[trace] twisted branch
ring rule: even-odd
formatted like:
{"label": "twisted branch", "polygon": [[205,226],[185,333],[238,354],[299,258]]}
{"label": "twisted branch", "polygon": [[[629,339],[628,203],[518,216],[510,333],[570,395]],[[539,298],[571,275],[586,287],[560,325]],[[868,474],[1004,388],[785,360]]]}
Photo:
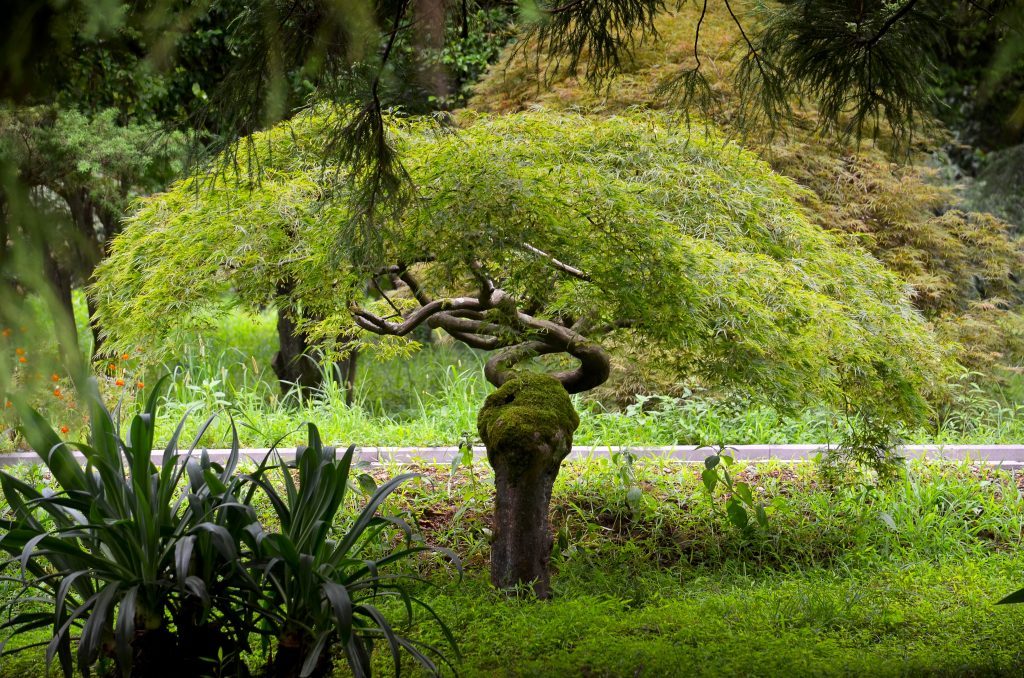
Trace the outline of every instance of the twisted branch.
{"label": "twisted branch", "polygon": [[[478,262],[470,262],[470,269],[480,285],[479,296],[431,300],[404,265],[387,270],[406,284],[420,304],[420,308],[403,315],[382,290],[387,303],[398,312],[401,322],[392,322],[354,305],[350,309],[354,321],[360,328],[378,335],[405,336],[425,322],[432,328],[441,329],[454,338],[474,348],[496,351],[485,364],[485,376],[493,386],[500,386],[513,376],[515,365],[541,355],[567,353],[580,361],[576,368],[551,374],[570,393],[578,393],[594,388],[607,381],[610,371],[610,357],[602,347],[579,332],[587,323],[579,322],[572,327],[539,318],[518,310],[514,299],[506,292],[496,286]],[[557,267],[577,277],[585,274],[536,249],[537,254],[544,256]],[[497,308],[503,309],[501,315],[510,319],[508,325],[489,320],[485,312]]]}

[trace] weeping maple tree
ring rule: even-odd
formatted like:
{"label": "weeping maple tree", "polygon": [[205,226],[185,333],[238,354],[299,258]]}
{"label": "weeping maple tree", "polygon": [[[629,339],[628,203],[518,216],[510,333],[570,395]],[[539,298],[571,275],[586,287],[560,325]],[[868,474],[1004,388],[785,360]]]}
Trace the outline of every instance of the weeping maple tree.
{"label": "weeping maple tree", "polygon": [[236,303],[256,310],[272,302],[303,307],[303,331],[343,352],[355,337],[361,347],[393,354],[416,348],[412,333],[424,325],[489,354],[484,374],[496,388],[479,412],[479,432],[495,472],[496,498],[491,580],[502,589],[529,582],[540,597],[549,596],[548,562],[551,546],[548,510],[551,488],[579,422],[570,395],[593,389],[609,378],[613,357],[785,406],[827,402],[854,414],[890,422],[919,420],[946,368],[942,350],[906,297],[906,286],[851,240],[814,225],[799,203],[803,190],[742,149],[706,130],[691,135],[656,114],[603,118],[535,112],[499,117],[465,114],[455,130],[431,120],[388,119],[389,141],[400,151],[415,192],[406,210],[391,212],[371,231],[352,226],[353,184],[343,166],[325,163],[326,130],[349,113],[321,109],[252,137],[236,151],[242,166],[259,165],[259,178],[223,163],[140,202],[99,271],[92,292],[109,347],[144,345],[154,352]]}

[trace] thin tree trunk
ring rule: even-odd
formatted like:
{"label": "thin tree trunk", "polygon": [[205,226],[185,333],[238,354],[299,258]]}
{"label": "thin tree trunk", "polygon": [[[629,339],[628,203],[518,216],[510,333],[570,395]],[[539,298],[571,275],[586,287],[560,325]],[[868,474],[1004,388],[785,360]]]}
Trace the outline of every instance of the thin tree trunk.
{"label": "thin tree trunk", "polygon": [[[298,328],[301,314],[289,300],[293,287],[290,283],[286,282],[278,286],[278,312],[277,327],[279,348],[271,364],[279,380],[282,393],[286,394],[293,388],[298,388],[300,398],[306,398],[314,391],[322,387],[325,376],[329,375],[344,388],[346,404],[351,405],[353,401],[357,365],[358,349],[353,347],[345,358],[335,362],[331,369],[324,369],[322,365],[324,356],[322,348],[311,342],[306,334]],[[345,341],[347,337],[341,336],[338,341]]]}
{"label": "thin tree trunk", "polygon": [[[94,271],[102,260],[109,254],[109,248],[113,238],[122,230],[121,214],[105,209],[96,208],[96,215],[102,225],[102,234],[97,238],[94,228],[92,240],[95,245],[94,251],[84,266],[83,279],[87,284],[91,283]],[[95,360],[102,346],[103,340],[100,327],[96,319],[96,305],[90,296],[86,295],[87,305],[89,316],[89,324],[93,339],[92,359]],[[123,199],[127,200],[126,194]]]}
{"label": "thin tree trunk", "polygon": [[359,352],[357,348],[352,348],[346,357],[336,362],[335,365],[336,372],[335,376],[339,383],[343,388],[345,392],[345,401],[347,406],[351,406],[354,401],[354,394],[357,369],[357,363]]}
{"label": "thin tree trunk", "polygon": [[73,305],[71,276],[49,253],[46,258],[46,274],[52,290],[62,312],[62,317],[54,317],[62,361],[69,368],[74,361],[74,356],[78,349],[78,337]]}
{"label": "thin tree trunk", "polygon": [[298,329],[297,322],[293,315],[295,311],[289,308],[279,308],[278,313],[277,326],[279,349],[272,362],[272,367],[279,380],[282,393],[286,394],[293,388],[297,388],[301,398],[306,398],[315,390],[322,386],[323,372],[317,361],[311,354],[308,337]]}

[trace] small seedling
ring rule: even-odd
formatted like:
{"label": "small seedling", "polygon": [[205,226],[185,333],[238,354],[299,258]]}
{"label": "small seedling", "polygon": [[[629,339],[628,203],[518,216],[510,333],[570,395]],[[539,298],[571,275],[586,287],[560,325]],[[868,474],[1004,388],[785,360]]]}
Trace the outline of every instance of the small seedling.
{"label": "small seedling", "polygon": [[[707,491],[714,513],[725,516],[736,528],[745,529],[754,522],[762,528],[767,528],[768,518],[764,506],[755,501],[749,484],[741,481],[734,481],[728,469],[735,463],[733,457],[724,453],[728,448],[722,447],[717,453],[706,458],[701,476],[702,481]],[[720,485],[728,496],[723,512],[715,501],[714,492]]]}

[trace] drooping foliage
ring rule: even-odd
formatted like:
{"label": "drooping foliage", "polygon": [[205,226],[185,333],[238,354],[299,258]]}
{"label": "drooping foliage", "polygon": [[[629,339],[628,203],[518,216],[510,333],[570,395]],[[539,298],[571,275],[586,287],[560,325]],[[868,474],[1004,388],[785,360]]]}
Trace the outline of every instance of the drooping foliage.
{"label": "drooping foliage", "polygon": [[[642,360],[678,377],[693,376],[785,404],[821,400],[873,409],[888,416],[914,418],[925,409],[924,395],[942,380],[942,356],[935,340],[905,296],[904,285],[849,239],[816,227],[799,203],[806,193],[747,152],[711,133],[690,136],[657,114],[599,118],[536,112],[502,117],[467,115],[457,132],[423,120],[391,120],[388,127],[418,189],[415,205],[401,220],[383,223],[376,239],[362,240],[360,230],[339,241],[336,236],[350,206],[345,178],[321,162],[322,126],[334,124],[331,114],[308,116],[255,137],[247,147],[265,170],[259,183],[221,169],[177,184],[168,192],[143,201],[101,267],[93,291],[111,350],[142,344],[155,352],[178,331],[207,320],[221,309],[230,288],[253,309],[274,301],[281,282],[289,281],[299,302],[320,318],[308,331],[324,339],[360,332],[364,342],[385,350],[400,350],[420,308],[476,309],[477,286],[501,290],[505,302],[466,313],[441,327],[462,340],[455,321],[469,321],[488,335],[485,348],[504,347],[563,330],[628,360]],[[376,281],[391,270],[401,274],[390,295]]]}
{"label": "drooping foliage", "polygon": [[[994,201],[975,197],[962,207],[955,189],[941,185],[923,163],[896,164],[870,142],[848,147],[817,135],[819,113],[811,99],[802,101],[795,118],[773,136],[739,126],[744,101],[731,76],[743,55],[733,47],[742,37],[728,12],[711,2],[702,20],[701,53],[707,78],[710,118],[721,128],[742,136],[745,146],[759,153],[774,169],[810,190],[801,198],[817,223],[828,229],[854,235],[861,244],[912,287],[912,301],[934,325],[943,340],[960,345],[956,357],[967,366],[997,377],[1020,362],[1024,321],[1019,311],[1023,298],[1018,273],[1024,263],[1024,247],[1008,224],[984,214],[968,211],[968,205],[995,207]],[[599,92],[584,83],[585,62],[574,73],[564,66],[554,74],[542,59],[541,64],[511,54],[482,81],[471,104],[477,109],[494,112],[520,111],[539,105],[555,109],[570,108],[598,114],[614,114],[637,107],[673,110],[680,85],[678,72],[696,66],[693,50],[693,26],[701,19],[701,3],[684,5],[677,13],[658,16],[654,24],[656,34],[637,46],[617,77]],[[700,134],[700,120],[690,119],[695,134]],[[979,182],[973,192],[981,194],[986,182]],[[1012,178],[989,182],[1002,186]]]}

